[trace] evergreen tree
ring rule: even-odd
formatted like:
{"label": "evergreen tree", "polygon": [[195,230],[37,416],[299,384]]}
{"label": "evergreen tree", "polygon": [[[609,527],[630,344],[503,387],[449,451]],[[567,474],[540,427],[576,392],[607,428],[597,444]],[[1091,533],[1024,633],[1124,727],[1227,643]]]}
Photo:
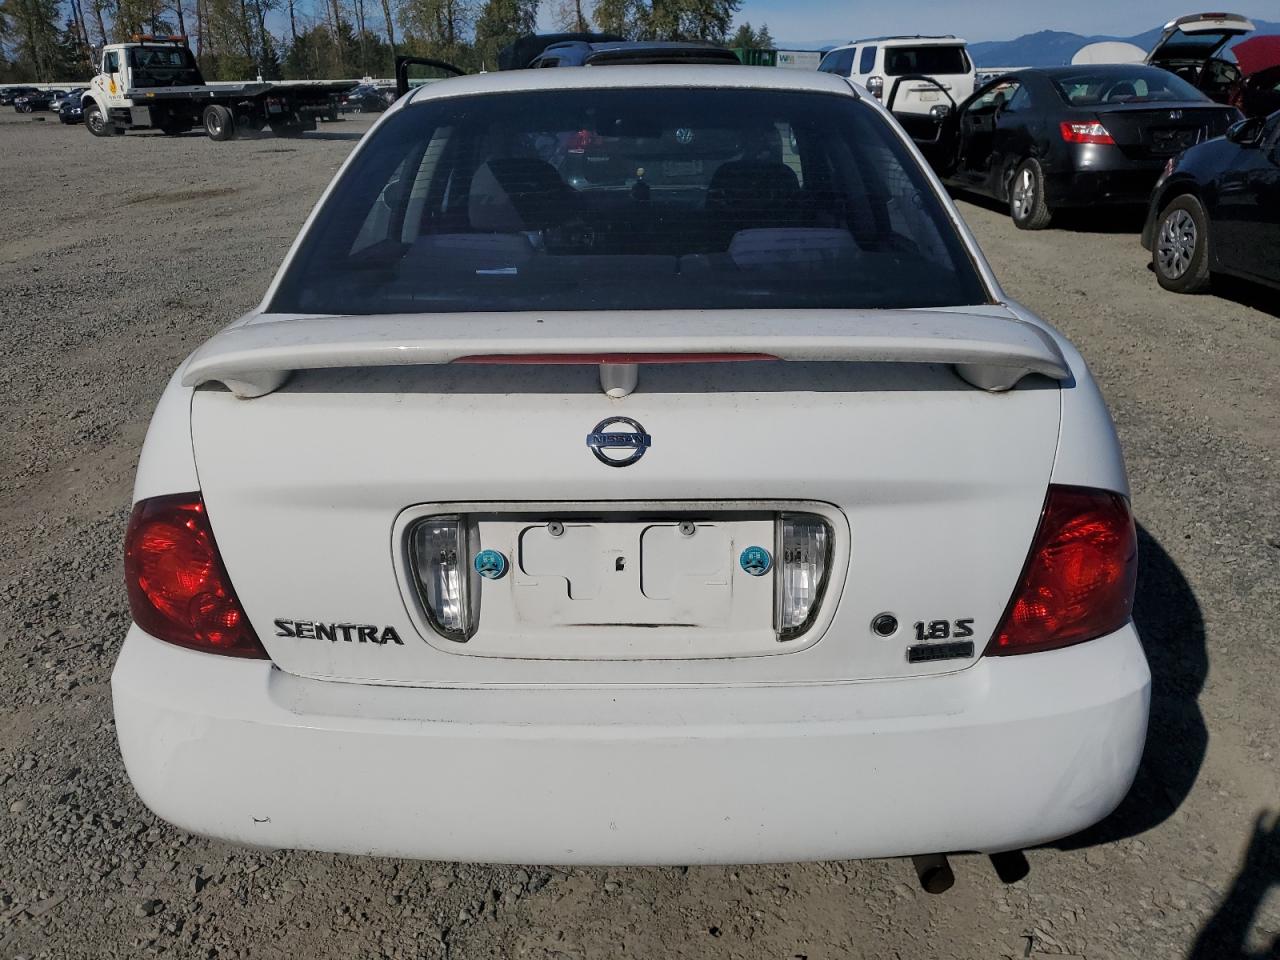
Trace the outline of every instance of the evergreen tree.
{"label": "evergreen tree", "polygon": [[647,10],[641,10],[637,34],[640,39],[650,39],[680,41],[707,41],[715,43],[726,43],[734,16],[741,5],[741,0],[651,0]]}
{"label": "evergreen tree", "polygon": [[172,34],[177,27],[167,18],[166,12],[158,0],[118,0],[114,10],[112,33],[117,42],[128,41],[134,34]]}
{"label": "evergreen tree", "polygon": [[57,0],[0,0],[0,37],[10,46],[13,72],[24,79],[46,82],[58,80],[62,62],[60,19]]}
{"label": "evergreen tree", "polygon": [[391,59],[393,63],[396,55],[396,44],[395,29],[390,4],[390,0],[381,0],[381,5],[384,17]]}
{"label": "evergreen tree", "polygon": [[681,15],[680,22],[687,39],[708,41],[722,44],[726,41],[734,17],[741,5],[741,0],[684,0],[680,5],[684,8]]}
{"label": "evergreen tree", "polygon": [[258,68],[253,39],[255,30],[245,0],[205,0],[205,25],[203,37],[203,53],[201,65],[207,80],[245,80],[256,76]]}
{"label": "evergreen tree", "polygon": [[588,32],[591,28],[591,23],[586,14],[586,10],[583,0],[557,0],[556,6],[553,12],[553,22],[557,30],[576,33]]}
{"label": "evergreen tree", "polygon": [[737,29],[727,43],[730,48],[761,49],[773,49],[774,41],[769,31],[767,24],[761,26],[759,30],[755,30],[749,22],[743,22]]}
{"label": "evergreen tree", "polygon": [[310,79],[321,79],[338,76],[338,58],[331,31],[325,26],[318,25],[301,31],[290,45],[283,63],[283,76],[287,80]]}
{"label": "evergreen tree", "polygon": [[592,9],[592,16],[599,31],[627,37],[639,37],[647,10],[642,0],[597,0]]}
{"label": "evergreen tree", "polygon": [[400,23],[405,36],[405,45],[416,52],[457,64],[463,68],[474,61],[474,51],[469,40],[474,17],[473,0],[400,0]]}
{"label": "evergreen tree", "polygon": [[79,26],[74,18],[69,18],[58,37],[55,51],[54,78],[63,81],[87,81],[92,75],[91,54],[84,43]]}
{"label": "evergreen tree", "polygon": [[486,0],[475,25],[475,48],[482,65],[487,69],[496,69],[499,50],[519,38],[536,32],[538,0]]}

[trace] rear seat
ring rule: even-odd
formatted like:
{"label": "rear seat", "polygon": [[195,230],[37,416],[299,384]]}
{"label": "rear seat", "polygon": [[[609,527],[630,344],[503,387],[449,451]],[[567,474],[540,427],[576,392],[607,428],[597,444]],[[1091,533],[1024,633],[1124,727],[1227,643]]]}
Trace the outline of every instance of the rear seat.
{"label": "rear seat", "polygon": [[[509,158],[483,163],[471,180],[466,215],[472,231],[423,235],[414,243],[400,264],[401,281],[427,271],[462,278],[475,276],[522,277],[544,283],[593,283],[624,273],[633,281],[705,277],[711,273],[784,270],[804,273],[854,259],[859,253],[855,238],[843,227],[817,226],[794,171],[782,163],[734,161],[720,165],[708,186],[705,211],[681,208],[670,215],[705,220],[709,253],[669,254],[566,253],[549,256],[540,251],[542,232],[564,225],[569,218],[591,218],[575,191],[563,182],[553,165],[534,158]],[[645,228],[652,229],[666,216],[656,208],[637,218],[629,236],[642,249]],[[626,208],[601,211],[614,243],[624,239],[611,217],[626,217]],[[681,235],[687,239],[696,232],[686,226]]]}

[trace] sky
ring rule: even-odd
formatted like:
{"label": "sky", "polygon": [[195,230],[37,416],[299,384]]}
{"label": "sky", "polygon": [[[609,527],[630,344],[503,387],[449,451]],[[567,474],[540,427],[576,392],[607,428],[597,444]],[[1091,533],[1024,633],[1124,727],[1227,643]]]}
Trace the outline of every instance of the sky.
{"label": "sky", "polygon": [[1130,37],[1182,15],[1205,9],[1224,9],[1247,16],[1280,20],[1280,4],[1275,0],[1223,0],[1224,6],[1207,5],[1207,0],[1073,0],[1048,4],[1042,0],[873,0],[744,0],[738,20],[768,24],[772,36],[779,41],[820,45],[878,35],[899,34],[955,34],[971,41],[1006,40],[1044,29],[1064,30],[1085,35],[1100,34]]}

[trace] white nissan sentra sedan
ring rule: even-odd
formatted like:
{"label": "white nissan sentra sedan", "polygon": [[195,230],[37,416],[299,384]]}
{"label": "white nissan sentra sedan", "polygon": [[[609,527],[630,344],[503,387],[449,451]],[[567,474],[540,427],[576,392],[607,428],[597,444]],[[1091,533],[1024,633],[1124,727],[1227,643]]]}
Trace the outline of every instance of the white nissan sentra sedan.
{"label": "white nissan sentra sedan", "polygon": [[400,100],[362,140],[315,209],[259,307],[203,344],[180,366],[160,400],[141,455],[124,562],[133,620],[111,680],[120,747],[136,792],[157,815],[194,833],[260,846],[466,861],[616,865],[760,862],[1012,851],[1077,832],[1112,812],[1130,787],[1144,746],[1151,676],[1131,616],[1138,553],[1123,461],[1106,406],[1080,355],[1060,334],[1005,296],[953,205],[903,132],[866,93],[833,75],[729,66],[619,67],[496,73],[439,82]]}

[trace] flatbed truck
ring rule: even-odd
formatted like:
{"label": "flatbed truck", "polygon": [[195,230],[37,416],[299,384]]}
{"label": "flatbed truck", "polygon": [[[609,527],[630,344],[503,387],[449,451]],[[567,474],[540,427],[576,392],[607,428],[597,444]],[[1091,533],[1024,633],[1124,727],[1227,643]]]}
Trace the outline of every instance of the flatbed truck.
{"label": "flatbed truck", "polygon": [[102,49],[99,71],[82,97],[84,124],[93,136],[114,137],[132,129],[157,129],[168,135],[179,135],[201,126],[212,141],[227,141],[243,133],[269,128],[278,136],[297,136],[316,127],[318,117],[336,118],[338,95],[356,86],[352,81],[321,81],[206,83],[184,36],[135,36],[130,42],[109,44]]}

